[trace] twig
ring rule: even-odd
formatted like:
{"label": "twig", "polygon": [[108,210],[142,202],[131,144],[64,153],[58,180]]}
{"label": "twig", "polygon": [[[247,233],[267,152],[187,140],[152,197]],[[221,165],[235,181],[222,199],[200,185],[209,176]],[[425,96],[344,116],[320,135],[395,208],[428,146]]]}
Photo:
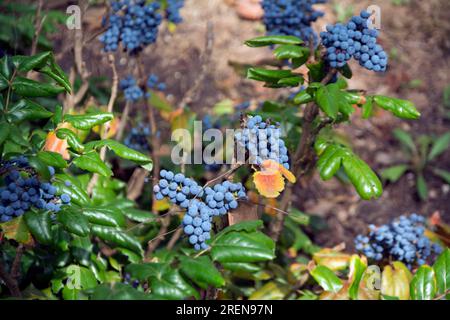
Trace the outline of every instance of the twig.
{"label": "twig", "polygon": [[172,230],[168,232],[167,231],[170,221],[170,217],[166,216],[162,221],[161,227],[156,237],[148,241],[148,246],[147,250],[145,254],[145,261],[149,261],[150,257],[154,250],[158,247],[161,242],[165,237],[166,236],[174,232],[181,227],[179,227],[176,229]]}
{"label": "twig", "polygon": [[121,115],[119,127],[116,135],[116,139],[120,142],[123,136],[127,121],[130,110],[131,103],[128,101],[127,101]]}
{"label": "twig", "polygon": [[[113,54],[108,54],[108,60],[110,65],[113,73],[113,81],[112,85],[110,98],[108,102],[107,108],[107,112],[112,113],[114,104],[117,97],[117,93],[118,85],[119,80],[115,64],[115,59]],[[98,181],[99,177],[98,174],[94,173],[89,183],[87,188],[87,192],[89,195],[92,193],[93,189]],[[102,139],[106,139],[110,127],[110,123],[108,122],[103,125],[102,131],[100,135]],[[103,162],[105,160],[106,152],[106,148],[104,145],[100,151],[100,157]]]}
{"label": "twig", "polygon": [[181,228],[180,228],[176,230],[176,231],[172,236],[167,245],[167,248],[168,250],[172,250],[174,246],[183,233],[183,229]]}
{"label": "twig", "polygon": [[45,16],[41,18],[41,14],[43,5],[43,0],[39,0],[35,16],[34,27],[34,33],[31,48],[30,54],[31,56],[36,54],[38,41],[46,16]]}
{"label": "twig", "polygon": [[444,293],[437,296],[432,300],[440,300],[445,297],[446,297],[446,295],[450,294],[450,289],[447,289]]}
{"label": "twig", "polygon": [[179,108],[183,108],[191,103],[195,97],[203,81],[206,76],[211,59],[213,49],[214,41],[214,31],[212,22],[208,20],[206,28],[206,33],[205,48],[203,54],[201,58],[202,64],[201,70],[194,83],[186,93],[183,98],[179,104]]}
{"label": "twig", "polygon": [[2,279],[8,288],[12,296],[17,297],[15,298],[20,298],[22,297],[17,280],[10,274],[6,272],[3,265],[3,261],[1,259],[0,262],[0,279]]}
{"label": "twig", "polygon": [[[302,128],[302,132],[299,144],[293,158],[293,172],[297,179],[309,172],[311,170],[314,159],[314,153],[312,145],[319,131],[315,128],[313,123],[319,113],[319,107],[313,102],[307,104],[304,114],[304,122]],[[285,216],[284,214],[279,214],[270,222],[269,229],[269,236],[277,242],[283,228]],[[285,190],[280,205],[281,211],[287,212],[290,205],[293,185],[289,184]],[[337,71],[333,69],[322,79],[321,83],[325,84],[329,82]]]}
{"label": "twig", "polygon": [[24,246],[23,244],[19,244],[16,251],[16,255],[11,268],[11,277],[15,278],[13,279],[18,279],[20,275],[20,267],[21,261],[23,254],[24,250]]}

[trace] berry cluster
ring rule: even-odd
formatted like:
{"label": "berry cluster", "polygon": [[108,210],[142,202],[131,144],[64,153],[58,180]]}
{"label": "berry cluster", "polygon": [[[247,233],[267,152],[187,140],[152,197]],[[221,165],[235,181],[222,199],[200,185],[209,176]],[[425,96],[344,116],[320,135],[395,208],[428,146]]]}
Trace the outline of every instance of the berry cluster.
{"label": "berry cluster", "polygon": [[145,124],[140,123],[137,127],[133,127],[129,133],[125,138],[124,140],[124,144],[128,147],[135,150],[142,151],[148,151],[150,150],[150,146],[148,140],[148,136],[150,135],[151,131],[149,126]]}
{"label": "berry cluster", "polygon": [[167,87],[165,83],[163,82],[159,82],[159,79],[157,75],[153,74],[151,74],[148,78],[147,83],[147,87],[150,89],[161,91],[165,91]]}
{"label": "berry cluster", "polygon": [[286,169],[290,169],[289,161],[288,150],[284,142],[280,137],[281,135],[281,131],[278,124],[274,125],[263,121],[261,116],[258,115],[247,119],[246,126],[243,130],[235,134],[235,140],[238,148],[244,148],[249,154],[249,162],[254,164],[261,165],[264,160],[273,160],[283,165]]}
{"label": "berry cluster", "polygon": [[369,258],[374,260],[379,261],[385,258],[391,257],[396,260],[404,262],[410,268],[415,264],[420,265],[425,264],[427,259],[432,253],[439,254],[442,250],[440,246],[436,244],[432,244],[430,240],[424,235],[425,229],[425,218],[414,213],[409,216],[401,216],[389,224],[383,225],[379,227],[372,225],[368,226],[370,231],[368,236],[358,235],[355,239],[355,243],[356,249],[364,254]]}
{"label": "berry cluster", "polygon": [[183,19],[182,18],[179,12],[180,10],[184,5],[184,0],[167,0],[166,15],[167,20],[173,23],[177,24],[181,23]]}
{"label": "berry cluster", "polygon": [[171,202],[188,210],[183,219],[183,226],[185,234],[189,236],[189,242],[198,250],[207,248],[205,241],[209,239],[212,219],[214,216],[225,215],[230,210],[238,208],[238,200],[247,198],[246,193],[243,183],[233,183],[229,181],[225,181],[212,187],[208,186],[204,188],[198,185],[196,181],[186,177],[180,173],[174,174],[173,172],[162,169],[160,173],[161,178],[158,184],[154,186],[153,190],[157,200],[161,200],[165,197],[169,198]]}
{"label": "berry cluster", "polygon": [[317,41],[317,36],[311,26],[311,23],[315,21],[320,17],[324,15],[324,13],[313,8],[313,5],[319,3],[325,3],[327,0],[263,0],[262,4],[264,11],[264,17],[263,21],[266,26],[267,33],[270,35],[289,35],[298,37],[308,43],[311,37],[313,37],[315,44]]}
{"label": "berry cluster", "polygon": [[162,20],[162,16],[158,11],[161,5],[157,2],[153,2],[147,5],[145,0],[120,0],[111,2],[112,12],[108,19],[104,19],[104,23],[108,28],[106,32],[100,36],[100,41],[104,43],[104,50],[107,52],[116,52],[121,42],[123,49],[129,53],[136,53],[148,45],[153,43],[157,40],[158,28]]}
{"label": "berry cluster", "polygon": [[385,71],[387,66],[388,58],[386,53],[381,46],[377,43],[377,39],[379,32],[375,29],[369,29],[368,24],[368,20],[370,13],[366,11],[362,11],[359,16],[355,16],[346,24],[327,25],[326,32],[321,32],[322,43],[327,49],[327,59],[331,67],[335,68],[342,67],[353,57],[359,61],[360,65],[369,70],[380,72]]}
{"label": "berry cluster", "polygon": [[124,79],[120,80],[119,87],[120,89],[124,91],[125,99],[130,102],[135,102],[142,98],[143,97],[143,93],[142,89],[138,86],[136,81],[133,77],[133,76],[129,75]]}
{"label": "berry cluster", "polygon": [[[58,212],[61,208],[61,205],[65,205],[70,204],[71,200],[70,196],[64,193],[59,196],[56,195],[57,191],[56,187],[49,182],[41,182],[36,175],[30,166],[27,158],[23,156],[1,163],[1,170],[7,172],[4,178],[5,187],[0,187],[0,222],[10,221],[13,217],[17,217],[23,215],[28,210],[33,207],[38,209],[42,209],[54,212]],[[49,173],[53,176],[55,172],[54,167],[49,167]],[[66,185],[70,187],[70,181],[65,181]]]}

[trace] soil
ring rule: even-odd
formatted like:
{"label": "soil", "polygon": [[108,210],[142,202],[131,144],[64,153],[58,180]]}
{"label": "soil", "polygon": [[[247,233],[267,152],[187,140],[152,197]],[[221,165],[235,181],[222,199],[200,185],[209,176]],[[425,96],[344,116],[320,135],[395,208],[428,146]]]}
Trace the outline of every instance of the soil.
{"label": "soil", "polygon": [[[382,19],[382,30],[380,38],[385,50],[391,54],[390,65],[387,74],[378,75],[364,69],[353,63],[354,76],[349,82],[349,87],[366,90],[370,94],[384,94],[413,101],[423,115],[419,121],[401,121],[382,111],[369,120],[362,120],[358,113],[353,116],[351,125],[342,125],[335,129],[351,142],[356,153],[378,172],[390,165],[402,163],[404,156],[391,133],[392,129],[399,127],[411,132],[415,137],[424,134],[437,136],[450,130],[450,120],[444,118],[443,89],[450,84],[450,0],[406,0],[404,5],[395,5],[389,0],[378,1],[345,0],[337,2],[343,7],[353,6],[353,14],[374,3],[381,7]],[[271,57],[271,49],[254,49],[243,46],[246,39],[265,34],[261,21],[242,20],[237,14],[232,0],[186,0],[186,4],[181,13],[185,20],[171,34],[164,25],[156,45],[148,47],[141,56],[147,71],[158,74],[167,84],[169,89],[169,99],[175,104],[179,102],[201,72],[207,22],[213,23],[214,39],[212,61],[207,70],[205,81],[192,103],[192,108],[201,114],[208,113],[214,104],[224,99],[231,99],[237,103],[250,100],[257,101],[276,97],[280,91],[264,88],[256,82],[243,79],[230,64],[254,64]],[[314,236],[319,245],[333,246],[343,242],[350,246],[355,235],[365,230],[368,223],[382,224],[399,215],[415,212],[428,216],[437,210],[445,221],[450,222],[449,187],[427,172],[426,177],[430,192],[429,201],[420,202],[416,194],[413,174],[409,173],[394,184],[385,186],[385,190],[380,200],[362,201],[350,186],[342,184],[336,179],[324,183],[316,175],[303,187],[299,187],[294,194],[294,203],[299,209],[323,217],[330,227]],[[101,55],[101,47],[99,41],[94,41],[84,48],[88,68],[96,75],[109,74],[105,55]],[[92,7],[87,13],[85,19],[88,32],[93,33],[100,28],[101,17],[105,10],[100,7]],[[321,31],[327,23],[336,21],[335,5],[317,5],[327,14],[315,24],[316,31]],[[436,160],[434,164],[443,169],[450,170],[450,150]],[[121,58],[119,73],[124,75],[132,69],[133,61]],[[58,37],[58,51],[67,45],[64,31]]]}

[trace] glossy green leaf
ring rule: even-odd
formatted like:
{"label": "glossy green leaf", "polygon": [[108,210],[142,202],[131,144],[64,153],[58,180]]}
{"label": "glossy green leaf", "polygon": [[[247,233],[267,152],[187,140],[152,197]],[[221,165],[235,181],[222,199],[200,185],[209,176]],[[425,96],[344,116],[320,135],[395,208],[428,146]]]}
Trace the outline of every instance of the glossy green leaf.
{"label": "glossy green leaf", "polygon": [[146,294],[134,288],[130,285],[118,282],[116,283],[106,284],[102,284],[96,287],[91,297],[92,300],[150,300],[154,299],[154,295]]}
{"label": "glossy green leaf", "polygon": [[235,231],[241,231],[252,232],[261,229],[263,226],[263,221],[261,220],[246,220],[248,221],[243,221],[232,225],[227,227],[223,230],[217,234],[215,238],[217,239],[221,236],[230,232]]}
{"label": "glossy green leaf", "polygon": [[6,123],[1,123],[0,128],[0,146],[2,145],[4,141],[8,138],[10,131],[10,126],[9,124],[5,122]]}
{"label": "glossy green leaf", "polygon": [[221,263],[221,264],[225,269],[236,272],[240,272],[255,273],[261,271],[261,267],[255,264],[250,263],[236,262],[229,262],[225,263]]}
{"label": "glossy green leaf", "polygon": [[99,149],[105,146],[111,150],[115,153],[120,157],[129,160],[139,163],[143,163],[148,164],[152,162],[152,161],[149,157],[142,153],[127,147],[124,145],[114,140],[108,139],[102,140],[92,141],[84,145],[87,150],[94,149]]}
{"label": "glossy green leaf", "polygon": [[271,83],[278,83],[278,81],[284,78],[288,78],[293,76],[294,74],[289,70],[275,70],[271,69],[255,68],[249,68],[247,72],[247,78],[259,81]]}
{"label": "glossy green leaf", "polygon": [[410,167],[407,165],[397,165],[384,169],[381,173],[381,177],[386,180],[391,182],[395,182],[403,176],[408,169]]}
{"label": "glossy green leaf", "polygon": [[9,55],[4,55],[2,59],[0,59],[0,79],[4,78],[5,82],[6,82],[11,78],[13,71],[14,66],[13,65],[11,59]]}
{"label": "glossy green leaf", "polygon": [[407,119],[418,119],[420,116],[420,112],[417,110],[412,102],[405,100],[378,95],[373,97],[376,104],[382,108],[392,113],[396,116],[400,118]]}
{"label": "glossy green leaf", "polygon": [[[63,174],[56,174],[57,180],[54,181],[53,184],[57,189],[59,194],[66,193],[71,197],[71,202],[78,205],[86,205],[90,203],[90,199],[85,189],[80,186],[72,181],[67,175]],[[68,186],[65,183],[66,181],[70,181],[72,185]]]}
{"label": "glossy green leaf", "polygon": [[211,255],[214,260],[220,262],[254,262],[270,260],[274,258],[274,252],[275,246],[272,239],[260,232],[239,232],[233,231],[224,234],[216,238],[212,244]]}
{"label": "glossy green leaf", "polygon": [[100,174],[100,175],[108,177],[113,175],[112,171],[101,159],[99,155],[96,151],[91,151],[78,157],[73,160],[73,164],[79,168],[87,171]]}
{"label": "glossy green leaf", "polygon": [[447,293],[446,298],[448,300],[450,300],[450,294],[449,290],[450,290],[450,248],[445,248],[444,250],[434,263],[433,267],[436,279],[437,289],[437,294],[443,295],[443,294]]}
{"label": "glossy green leaf", "polygon": [[245,43],[247,46],[254,47],[260,47],[274,45],[298,45],[303,43],[303,41],[299,38],[292,36],[286,36],[280,35],[278,36],[263,36],[254,38],[246,41]]}
{"label": "glossy green leaf", "polygon": [[434,271],[432,267],[426,265],[422,265],[416,272],[411,282],[410,291],[411,299],[416,300],[430,300],[434,298],[436,294],[436,280]]}
{"label": "glossy green leaf", "polygon": [[189,257],[185,256],[180,256],[179,258],[181,262],[180,265],[180,270],[185,276],[193,281],[202,288],[205,289],[210,285],[216,287],[220,287],[225,285],[225,280],[217,269],[214,265],[210,258],[206,256],[202,256],[194,258]]}
{"label": "glossy green leaf", "polygon": [[346,174],[360,196],[366,200],[379,197],[382,193],[382,184],[377,176],[367,164],[352,152],[349,148],[335,144],[330,144],[325,149],[320,156],[317,165],[319,171],[322,178],[325,180],[329,179],[335,175],[342,165]]}
{"label": "glossy green leaf", "polygon": [[83,206],[81,209],[83,215],[88,219],[90,223],[99,225],[103,226],[118,227],[123,227],[127,224],[124,216],[121,210],[116,208],[110,208],[95,206]]}
{"label": "glossy green leaf", "polygon": [[366,102],[363,104],[362,109],[362,115],[363,119],[367,119],[371,117],[373,113],[373,100],[371,97],[367,97]]}
{"label": "glossy green leaf", "polygon": [[321,265],[315,267],[311,272],[310,271],[311,275],[322,288],[326,291],[337,293],[343,286],[342,282],[333,272],[333,271],[326,267]]}
{"label": "glossy green leaf", "polygon": [[49,212],[45,212],[29,211],[24,216],[25,221],[31,233],[37,241],[43,244],[50,244],[52,240],[51,231],[51,221]]}
{"label": "glossy green leaf", "polygon": [[12,83],[12,88],[15,93],[21,96],[26,97],[49,97],[54,96],[65,91],[63,87],[51,84],[43,83],[22,77],[15,77]]}
{"label": "glossy green leaf", "polygon": [[84,290],[93,288],[97,286],[97,281],[92,271],[88,268],[76,265],[70,265],[64,269],[67,276],[67,280],[66,285],[69,289],[78,289],[76,290],[84,289]]}
{"label": "glossy green leaf", "polygon": [[26,120],[36,120],[48,118],[52,116],[52,113],[46,109],[42,106],[30,100],[26,99],[21,99],[12,105],[12,107],[8,110],[7,117],[9,121],[14,122],[20,122]]}
{"label": "glossy green leaf", "polygon": [[83,152],[85,147],[83,145],[78,138],[77,134],[71,130],[66,128],[61,128],[56,131],[56,136],[60,139],[66,139],[69,146],[72,149],[76,152],[81,153]]}
{"label": "glossy green leaf", "polygon": [[156,222],[156,216],[151,212],[143,210],[132,208],[124,208],[122,209],[121,209],[124,215],[129,219],[137,222],[142,223]]}
{"label": "glossy green leaf", "polygon": [[69,232],[77,235],[83,237],[88,235],[90,230],[88,220],[85,216],[69,207],[64,209],[57,214],[57,219],[63,226]]}
{"label": "glossy green leaf", "polygon": [[297,45],[281,45],[274,50],[273,53],[276,58],[280,60],[299,58],[300,58],[306,55],[307,57],[309,54],[309,49],[304,47],[301,47]]}
{"label": "glossy green leaf", "polygon": [[350,298],[354,300],[358,300],[358,295],[359,291],[360,283],[363,277],[365,271],[367,267],[367,263],[366,263],[357,255],[352,255],[349,265],[349,281],[350,285],[349,290],[349,294]]}
{"label": "glossy green leaf", "polygon": [[17,69],[22,72],[27,72],[36,69],[42,68],[52,56],[52,52],[51,51],[47,51],[31,56],[14,56],[13,58],[13,62],[16,66]]}
{"label": "glossy green leaf", "polygon": [[98,113],[91,113],[79,115],[74,115],[66,114],[64,117],[64,121],[68,122],[73,125],[76,129],[85,130],[91,129],[93,127],[104,123],[113,120],[113,113],[100,112]]}
{"label": "glossy green leaf", "polygon": [[91,229],[93,234],[103,240],[131,250],[141,255],[143,254],[143,250],[141,245],[139,241],[134,237],[128,234],[121,230],[116,228],[97,225],[92,225]]}
{"label": "glossy green leaf", "polygon": [[346,93],[340,90],[339,86],[334,83],[324,86],[320,86],[317,91],[315,97],[316,101],[323,112],[329,117],[333,119],[336,119],[339,111],[343,113],[344,115],[349,116],[354,110],[351,104],[346,97]]}
{"label": "glossy green leaf", "polygon": [[310,102],[313,101],[313,97],[309,94],[308,94],[306,90],[303,90],[295,96],[293,100],[295,104],[305,104]]}
{"label": "glossy green leaf", "polygon": [[37,157],[44,163],[49,166],[52,166],[58,168],[65,168],[67,167],[67,163],[59,153],[48,151],[42,151],[38,152]]}
{"label": "glossy green leaf", "polygon": [[443,135],[439,137],[436,141],[433,142],[433,145],[428,156],[428,160],[432,160],[440,155],[448,149],[450,145],[450,132],[448,132]]}

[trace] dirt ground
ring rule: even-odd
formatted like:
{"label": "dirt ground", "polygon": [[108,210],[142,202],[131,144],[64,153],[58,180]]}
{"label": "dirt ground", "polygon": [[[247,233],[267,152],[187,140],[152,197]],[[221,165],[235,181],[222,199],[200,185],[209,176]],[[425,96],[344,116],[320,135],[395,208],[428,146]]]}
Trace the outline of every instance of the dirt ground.
{"label": "dirt ground", "polygon": [[[391,53],[390,65],[387,74],[377,75],[353,64],[354,76],[349,82],[350,88],[364,89],[371,94],[385,94],[413,101],[423,115],[419,121],[400,121],[384,111],[370,120],[361,120],[357,113],[354,117],[352,125],[342,125],[336,129],[350,140],[355,151],[377,171],[388,166],[401,163],[403,156],[391,133],[392,128],[400,127],[417,135],[422,134],[438,135],[450,130],[449,121],[443,117],[444,109],[442,98],[443,88],[450,84],[450,0],[407,1],[408,5],[394,6],[393,1],[383,0],[373,1],[335,0],[343,7],[352,5],[354,14],[371,4],[380,5],[382,12],[382,24],[381,41],[386,51]],[[181,13],[185,21],[171,34],[164,25],[157,44],[146,49],[142,58],[148,71],[158,74],[168,85],[169,97],[174,103],[180,100],[201,72],[201,57],[204,47],[207,21],[212,23],[214,32],[213,59],[201,89],[192,104],[194,109],[202,114],[206,113],[214,104],[223,99],[231,99],[238,102],[250,100],[257,101],[278,96],[279,91],[265,88],[253,81],[246,80],[239,76],[231,66],[230,62],[252,64],[271,57],[270,50],[248,48],[242,44],[246,39],[265,34],[262,22],[247,21],[239,18],[230,0],[186,0],[186,4]],[[351,246],[353,237],[364,230],[367,223],[385,223],[393,217],[414,212],[428,216],[438,210],[444,220],[450,221],[449,187],[427,172],[426,176],[430,191],[430,199],[421,203],[415,193],[414,176],[410,173],[393,185],[387,185],[382,198],[372,201],[361,201],[351,187],[342,184],[335,179],[324,183],[316,175],[307,186],[296,189],[294,201],[297,207],[307,212],[321,216],[328,222],[329,229],[315,235],[315,240],[320,244],[329,246],[344,242]],[[84,49],[91,58],[86,62],[94,74],[104,75],[107,63],[97,40]],[[94,7],[88,12],[85,20],[91,33],[98,29],[104,9]],[[337,21],[332,5],[319,5],[327,14],[315,24],[316,31],[321,31],[327,23]],[[450,150],[436,161],[442,169],[450,170]],[[133,62],[121,58],[119,71],[123,74],[132,67]],[[64,41],[60,40],[60,46],[64,48]]]}

